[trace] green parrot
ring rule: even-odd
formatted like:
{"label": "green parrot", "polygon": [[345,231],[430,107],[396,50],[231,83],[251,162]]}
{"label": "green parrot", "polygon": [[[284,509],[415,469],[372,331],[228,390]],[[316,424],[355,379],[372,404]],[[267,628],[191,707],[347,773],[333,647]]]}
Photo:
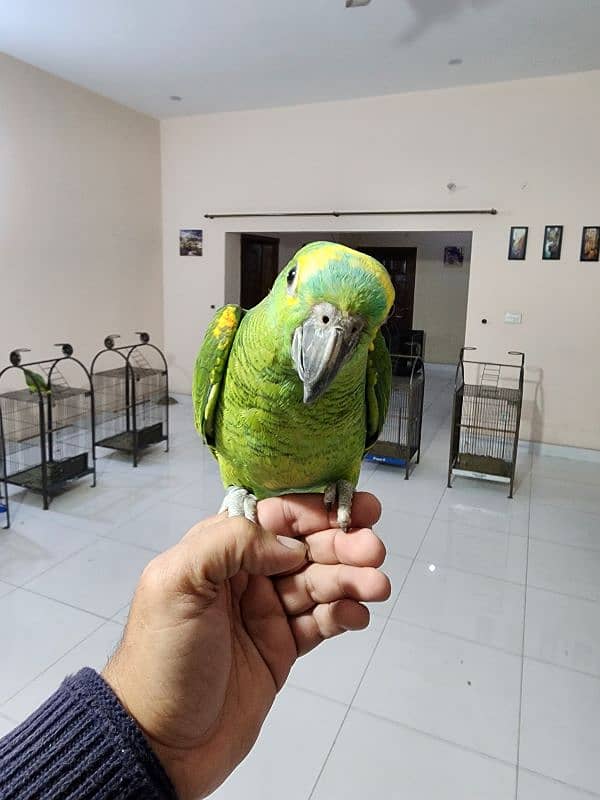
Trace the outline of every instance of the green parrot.
{"label": "green parrot", "polygon": [[208,328],[195,365],[193,387],[195,426],[217,459],[226,494],[220,510],[255,521],[257,499],[294,492],[323,492],[328,509],[337,501],[337,522],[344,531],[350,526],[351,505],[365,451],[376,442],[386,416],[391,384],[391,362],[380,328],[389,314],[395,295],[387,270],[376,259],[336,243],[316,242],[303,246],[278,276],[267,298],[249,311],[232,304],[219,309]]}
{"label": "green parrot", "polygon": [[26,384],[30,392],[34,394],[38,392],[42,395],[49,395],[51,392],[43,376],[38,373],[32,371],[24,368],[23,370],[25,374]]}

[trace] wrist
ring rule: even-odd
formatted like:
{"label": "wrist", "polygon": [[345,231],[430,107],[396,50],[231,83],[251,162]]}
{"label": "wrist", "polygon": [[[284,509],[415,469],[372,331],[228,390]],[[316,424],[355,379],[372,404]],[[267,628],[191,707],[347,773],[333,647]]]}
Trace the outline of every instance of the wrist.
{"label": "wrist", "polygon": [[131,693],[126,690],[127,680],[124,680],[118,665],[118,650],[102,672],[102,677],[124,710],[136,725],[146,744],[160,764],[174,788],[177,800],[201,800],[213,792],[227,777],[227,773],[218,779],[214,776],[203,774],[205,766],[218,763],[215,757],[202,756],[197,747],[189,749],[182,748],[164,743],[155,735],[149,732],[144,723],[143,714],[136,708],[137,704],[129,699]]}

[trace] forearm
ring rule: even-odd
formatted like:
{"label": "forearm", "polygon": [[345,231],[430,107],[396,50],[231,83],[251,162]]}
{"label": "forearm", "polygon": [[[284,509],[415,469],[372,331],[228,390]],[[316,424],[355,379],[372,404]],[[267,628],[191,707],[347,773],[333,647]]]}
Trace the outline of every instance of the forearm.
{"label": "forearm", "polygon": [[0,800],[52,800],[56,798],[70,798],[74,800],[176,800],[176,795],[168,778],[133,719],[128,715],[104,680],[92,670],[87,669],[66,680],[55,694],[29,718],[0,742]]}

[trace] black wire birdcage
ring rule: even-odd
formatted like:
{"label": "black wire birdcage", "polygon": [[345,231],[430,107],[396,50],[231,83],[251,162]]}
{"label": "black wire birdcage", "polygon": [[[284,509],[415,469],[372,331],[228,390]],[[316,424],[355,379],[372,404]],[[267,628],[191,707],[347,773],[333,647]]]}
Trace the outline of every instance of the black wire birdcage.
{"label": "black wire birdcage", "polygon": [[29,351],[25,348],[10,352],[10,365],[0,371],[0,381],[12,387],[0,395],[0,484],[4,487],[0,494],[0,503],[6,510],[6,527],[10,527],[10,511],[7,485],[14,485],[42,494],[44,509],[48,509],[51,500],[69,481],[89,475],[93,476],[92,486],[96,484],[95,464],[93,454],[94,430],[94,397],[90,375],[83,363],[74,357],[71,344],[60,343],[61,357],[22,364],[22,353]]}
{"label": "black wire birdcage", "polygon": [[166,360],[161,350],[150,342],[150,336],[144,332],[137,332],[141,340],[137,343],[115,347],[115,339],[120,338],[115,334],[107,336],[104,341],[104,348],[97,353],[92,362],[91,373],[95,396],[96,428],[96,447],[104,447],[132,454],[133,467],[137,467],[140,453],[149,446],[165,441],[167,452],[169,448],[169,420],[168,369]]}
{"label": "black wire birdcage", "polygon": [[509,355],[520,357],[520,364],[509,364],[468,360],[463,357],[466,352],[477,348],[462,347],[456,373],[452,417],[448,480],[451,488],[453,475],[484,478],[509,484],[509,498],[513,497],[520,424],[523,396],[525,354],[510,350]]}
{"label": "black wire birdcage", "polygon": [[[380,463],[403,467],[405,471],[405,480],[409,478],[410,473],[420,459],[421,438],[425,379],[424,362],[420,356],[392,355],[392,384],[388,412],[379,439],[366,455],[366,459]],[[405,375],[407,361],[410,365],[409,374]]]}

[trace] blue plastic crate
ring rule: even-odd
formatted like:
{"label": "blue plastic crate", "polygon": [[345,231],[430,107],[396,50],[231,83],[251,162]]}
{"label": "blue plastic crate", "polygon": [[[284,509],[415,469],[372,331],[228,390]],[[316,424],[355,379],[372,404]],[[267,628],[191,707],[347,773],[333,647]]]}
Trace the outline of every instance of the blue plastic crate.
{"label": "blue plastic crate", "polygon": [[383,464],[401,467],[406,467],[406,460],[404,459],[384,456],[375,455],[370,453],[365,456],[365,460]]}

